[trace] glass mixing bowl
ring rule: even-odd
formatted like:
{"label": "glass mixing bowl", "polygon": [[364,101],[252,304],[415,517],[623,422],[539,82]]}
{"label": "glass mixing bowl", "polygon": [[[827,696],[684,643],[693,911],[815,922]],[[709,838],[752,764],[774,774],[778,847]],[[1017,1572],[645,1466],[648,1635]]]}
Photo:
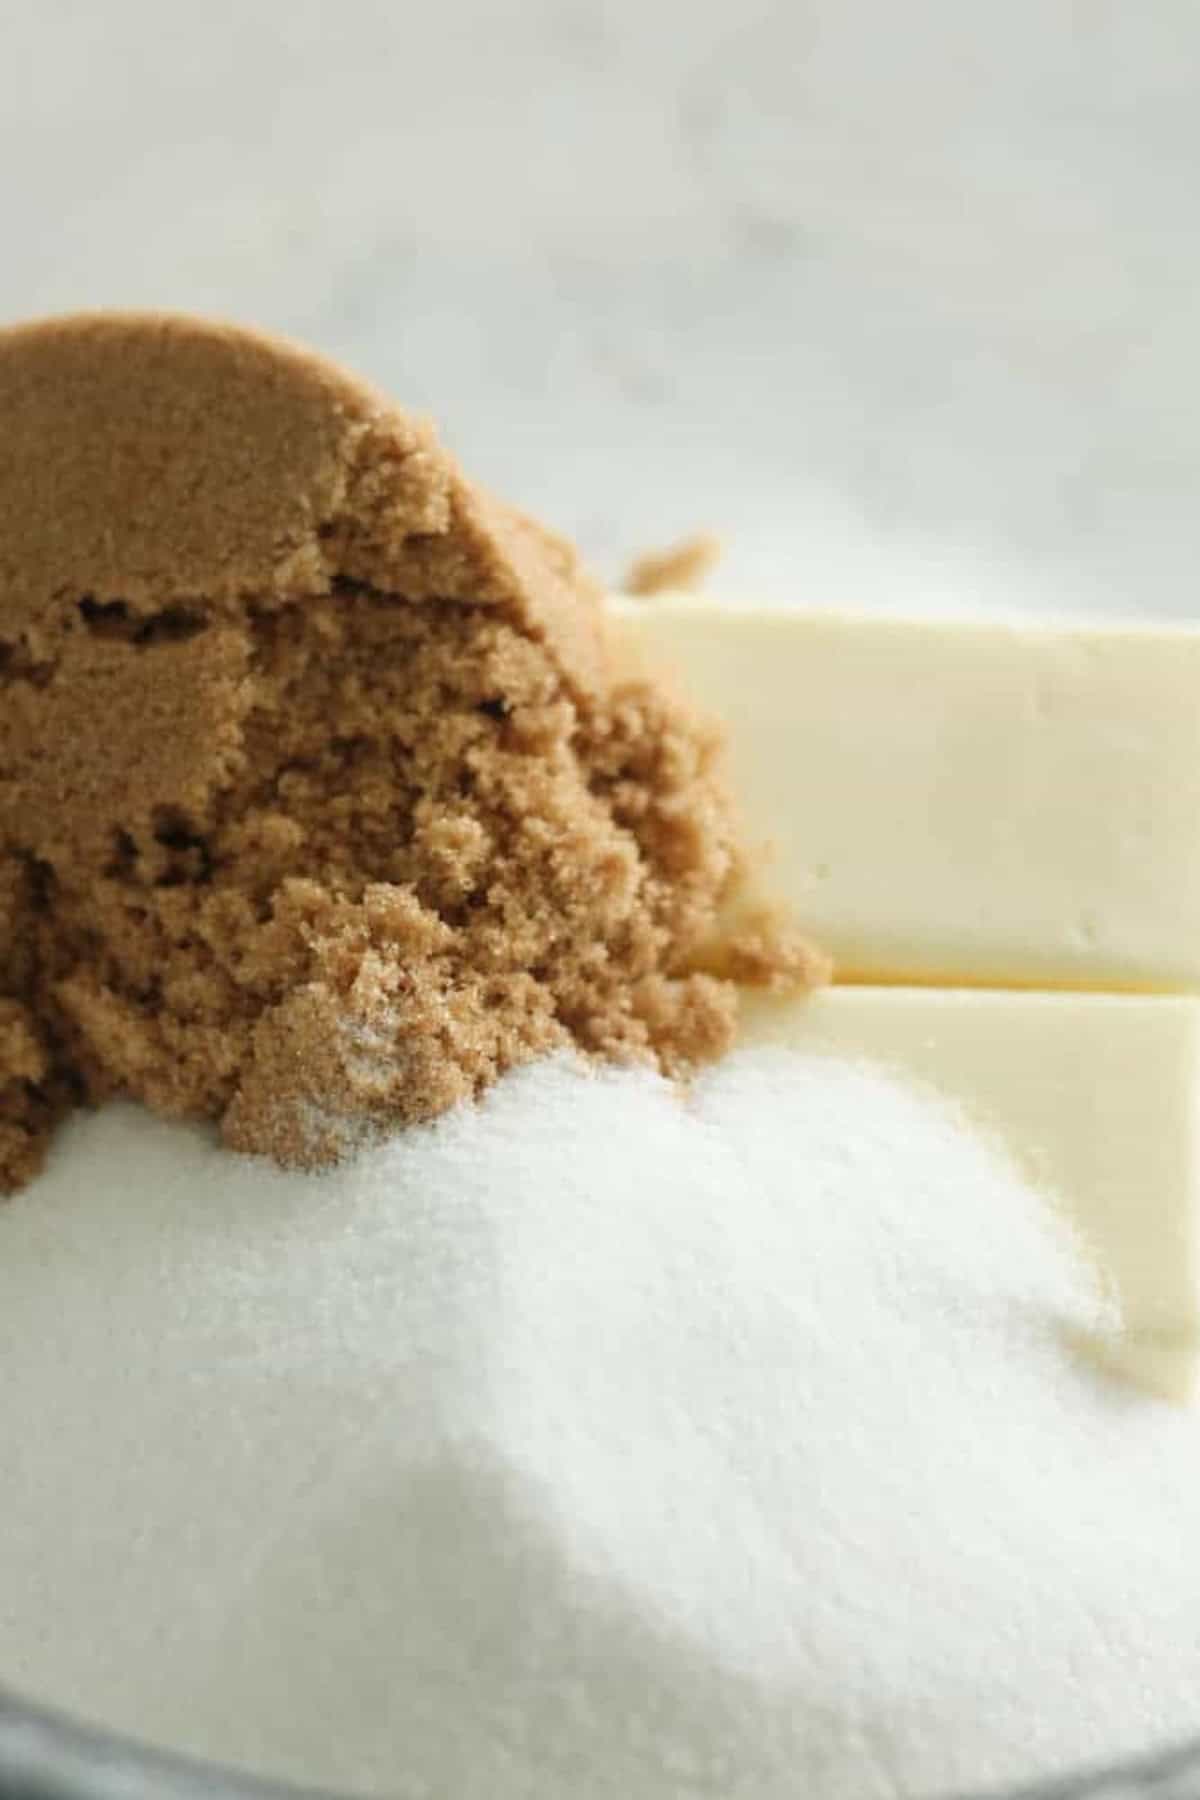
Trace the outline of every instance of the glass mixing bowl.
{"label": "glass mixing bowl", "polygon": [[[85,1726],[0,1690],[0,1800],[339,1800],[325,1791],[262,1780],[215,1765],[175,1756]],[[1074,1772],[1008,1790],[968,1796],[936,1796],[933,1800],[1200,1800],[1200,1740],[1174,1749],[1114,1766]]]}

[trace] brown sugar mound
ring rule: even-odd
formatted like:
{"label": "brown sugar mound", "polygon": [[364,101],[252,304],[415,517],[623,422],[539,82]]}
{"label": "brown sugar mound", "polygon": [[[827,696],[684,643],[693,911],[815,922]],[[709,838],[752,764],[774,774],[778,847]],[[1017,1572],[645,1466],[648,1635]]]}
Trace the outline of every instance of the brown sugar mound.
{"label": "brown sugar mound", "polygon": [[[170,1116],[217,1120],[228,1143],[304,1167],[330,1161],[369,1131],[430,1118],[527,1059],[564,1046],[680,1072],[721,1052],[733,1033],[736,991],[712,957],[737,876],[736,846],[719,777],[719,738],[672,696],[622,672],[608,644],[601,603],[567,546],[471,488],[426,428],[319,358],[270,339],[185,319],[96,315],[0,332],[0,1179],[10,1189],[33,1174],[52,1126],[71,1106],[125,1093]],[[784,933],[754,947],[755,979],[815,979],[820,960]]]}

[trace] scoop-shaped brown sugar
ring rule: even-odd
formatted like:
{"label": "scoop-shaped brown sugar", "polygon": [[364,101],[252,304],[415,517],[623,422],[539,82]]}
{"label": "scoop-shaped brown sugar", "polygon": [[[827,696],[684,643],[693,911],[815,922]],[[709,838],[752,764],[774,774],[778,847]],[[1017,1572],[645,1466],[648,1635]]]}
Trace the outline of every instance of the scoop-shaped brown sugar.
{"label": "scoop-shaped brown sugar", "polygon": [[[0,1186],[26,1179],[54,1122],[71,1104],[125,1092],[170,1115],[219,1121],[227,1142],[301,1166],[330,1160],[369,1130],[430,1118],[526,1059],[565,1046],[680,1071],[722,1050],[734,1029],[735,988],[713,970],[712,946],[738,874],[716,734],[666,692],[622,672],[608,649],[601,602],[566,545],[471,488],[428,430],[317,357],[271,339],[186,319],[96,315],[0,333],[0,1036]],[[777,934],[757,956],[761,977],[812,978],[820,964],[798,941]]]}

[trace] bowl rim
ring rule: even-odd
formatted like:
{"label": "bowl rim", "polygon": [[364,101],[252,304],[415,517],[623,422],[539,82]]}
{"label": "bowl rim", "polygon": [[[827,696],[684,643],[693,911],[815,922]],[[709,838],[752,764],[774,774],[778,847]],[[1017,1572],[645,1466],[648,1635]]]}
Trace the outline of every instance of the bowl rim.
{"label": "bowl rim", "polygon": [[[358,1800],[362,1797],[260,1776],[216,1762],[160,1748],[75,1718],[66,1712],[28,1700],[8,1687],[0,1687],[0,1800]],[[1200,1800],[1200,1742],[1200,1738],[1104,1766],[1095,1765],[1008,1788],[944,1793],[935,1800]]]}

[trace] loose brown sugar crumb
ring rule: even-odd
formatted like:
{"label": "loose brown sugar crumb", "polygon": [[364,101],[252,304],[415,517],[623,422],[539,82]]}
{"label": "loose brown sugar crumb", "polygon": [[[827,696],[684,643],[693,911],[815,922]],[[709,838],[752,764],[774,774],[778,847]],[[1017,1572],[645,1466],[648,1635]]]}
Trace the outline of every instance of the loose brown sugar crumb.
{"label": "loose brown sugar crumb", "polygon": [[623,592],[639,597],[651,597],[664,592],[690,591],[700,586],[720,561],[723,553],[722,541],[714,534],[705,532],[693,535],[661,550],[647,552],[635,559],[621,584]]}
{"label": "loose brown sugar crumb", "polygon": [[739,866],[714,731],[653,684],[624,675],[609,650],[600,602],[567,546],[470,488],[427,430],[317,358],[267,339],[179,319],[95,317],[0,333],[0,408],[8,439],[0,473],[0,1187],[27,1180],[55,1123],[72,1105],[124,1092],[171,1116],[217,1120],[227,1143],[303,1167],[330,1161],[367,1133],[433,1117],[519,1063],[562,1046],[682,1072],[722,1052],[734,1031],[737,978],[816,980],[818,961],[769,933],[723,967],[715,953]]}
{"label": "loose brown sugar crumb", "polygon": [[831,959],[812,944],[791,918],[776,907],[740,896],[736,903],[723,909],[711,940],[699,945],[689,958],[689,968],[696,972],[705,972],[721,980],[778,993],[828,984],[834,974]]}

